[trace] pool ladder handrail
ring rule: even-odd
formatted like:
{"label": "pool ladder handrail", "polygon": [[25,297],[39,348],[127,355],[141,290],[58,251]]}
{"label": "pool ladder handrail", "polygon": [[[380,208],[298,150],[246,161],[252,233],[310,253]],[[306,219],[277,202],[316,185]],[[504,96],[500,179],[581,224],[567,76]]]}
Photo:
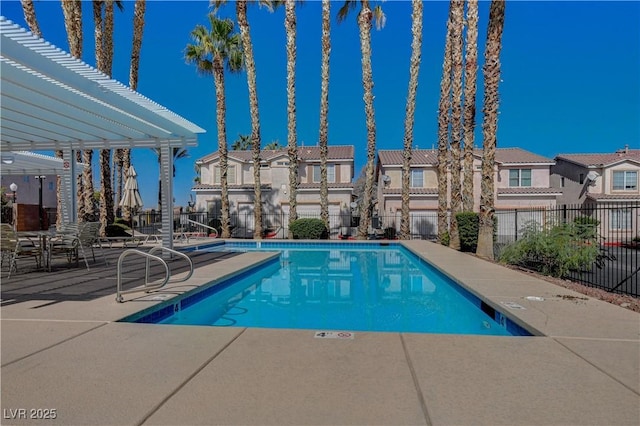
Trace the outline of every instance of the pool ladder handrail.
{"label": "pool ladder handrail", "polygon": [[[157,246],[146,252],[136,249],[128,249],[122,252],[118,259],[117,266],[117,290],[116,301],[121,304],[124,300],[122,295],[137,292],[150,292],[164,287],[166,284],[186,281],[193,275],[194,269],[192,260],[186,254],[161,246]],[[146,257],[145,272],[145,280],[143,288],[136,288],[128,290],[121,290],[122,284],[122,263],[124,259],[131,254],[135,254]],[[189,264],[190,271],[185,277],[174,280],[170,280],[171,276],[169,268],[166,262],[159,256],[152,254],[158,251],[164,251],[168,253],[180,256],[186,259]],[[149,285],[150,263],[151,260],[159,261],[163,266],[165,270],[165,278],[159,283]]]}

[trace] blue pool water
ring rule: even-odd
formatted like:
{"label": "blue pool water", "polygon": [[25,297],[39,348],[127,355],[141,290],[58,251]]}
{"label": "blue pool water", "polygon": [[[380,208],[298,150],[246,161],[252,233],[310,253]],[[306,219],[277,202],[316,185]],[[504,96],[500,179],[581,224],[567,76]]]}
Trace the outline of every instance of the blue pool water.
{"label": "blue pool water", "polygon": [[398,244],[362,244],[260,243],[226,243],[207,250],[243,251],[250,250],[281,251],[280,258],[245,272],[225,282],[219,283],[195,294],[188,295],[178,302],[170,301],[152,312],[145,312],[124,320],[165,324],[285,328],[327,330],[414,332],[431,333],[498,335],[528,335],[530,334],[450,280],[429,264]]}

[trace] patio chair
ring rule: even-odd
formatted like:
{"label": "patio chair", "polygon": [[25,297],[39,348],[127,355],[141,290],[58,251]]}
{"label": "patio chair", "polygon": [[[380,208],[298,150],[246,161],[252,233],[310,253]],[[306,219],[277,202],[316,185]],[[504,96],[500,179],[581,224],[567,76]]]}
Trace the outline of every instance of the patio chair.
{"label": "patio chair", "polygon": [[66,255],[69,263],[75,258],[78,266],[80,254],[82,256],[88,271],[90,269],[87,258],[87,252],[90,248],[94,263],[95,259],[94,245],[98,244],[106,264],[108,264],[104,251],[99,238],[100,222],[85,222],[78,224],[71,224],[65,225],[64,230],[55,237],[50,240],[49,249],[49,270],[51,270],[51,258],[54,254],[61,253]]}
{"label": "patio chair", "polygon": [[7,278],[9,278],[14,269],[17,273],[17,259],[20,257],[33,257],[36,263],[37,268],[40,268],[42,256],[42,249],[29,239],[19,239],[16,232],[10,224],[1,224],[0,231],[0,243],[1,249],[0,266],[4,263],[5,259],[9,259],[9,272]]}

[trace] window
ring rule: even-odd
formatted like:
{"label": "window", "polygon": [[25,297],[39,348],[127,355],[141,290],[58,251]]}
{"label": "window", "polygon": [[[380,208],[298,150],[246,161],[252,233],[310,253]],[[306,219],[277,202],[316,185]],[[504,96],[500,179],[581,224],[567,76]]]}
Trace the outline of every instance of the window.
{"label": "window", "polygon": [[[230,184],[236,184],[236,169],[235,165],[230,165],[227,169],[227,183]],[[214,184],[221,184],[221,170],[219,166],[216,166],[214,170]]]}
{"label": "window", "polygon": [[565,178],[563,177],[561,177],[560,185],[563,189],[565,186]]}
{"label": "window", "polygon": [[580,173],[579,176],[579,184],[583,184],[584,183],[584,179],[585,177],[584,173]]}
{"label": "window", "polygon": [[48,189],[52,191],[53,189],[54,191],[54,182],[49,182],[48,185]]}
{"label": "window", "polygon": [[610,229],[615,230],[627,230],[631,229],[631,209],[615,209],[610,211]]}
{"label": "window", "polygon": [[287,161],[279,161],[275,163],[279,166],[289,166],[289,162]]}
{"label": "window", "polygon": [[531,169],[509,169],[509,187],[531,187]]}
{"label": "window", "polygon": [[[327,182],[330,183],[335,183],[335,165],[331,164],[327,164]],[[320,165],[314,165],[313,168],[313,182],[316,183],[322,182],[321,181]]]}
{"label": "window", "polygon": [[613,171],[613,190],[633,191],[637,189],[637,171]]}
{"label": "window", "polygon": [[423,179],[423,170],[411,170],[411,184],[410,186],[414,188],[420,188],[424,186]]}

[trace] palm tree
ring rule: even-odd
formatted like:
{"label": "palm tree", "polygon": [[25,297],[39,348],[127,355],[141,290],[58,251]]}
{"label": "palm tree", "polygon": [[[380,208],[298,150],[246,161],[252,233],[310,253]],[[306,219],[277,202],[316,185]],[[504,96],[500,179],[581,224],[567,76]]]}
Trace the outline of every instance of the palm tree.
{"label": "palm tree", "polygon": [[[70,52],[75,58],[82,59],[82,41],[83,37],[82,24],[82,12],[80,0],[62,0],[61,3],[63,11],[64,20]],[[77,175],[77,189],[76,196],[78,200],[77,210],[79,218],[84,218],[85,214],[84,186],[83,175]],[[76,160],[82,162],[82,152],[78,150],[76,153]]]}
{"label": "palm tree", "polygon": [[[122,11],[123,7],[121,1],[109,0],[94,0],[94,16],[96,36],[96,56],[97,68],[110,77],[112,73],[113,52],[114,2]],[[101,188],[100,218],[101,226],[100,233],[104,236],[106,226],[114,221],[114,197],[111,176],[111,150],[107,149],[101,149],[99,159]],[[104,21],[102,18],[102,11],[104,5]],[[98,51],[101,55],[98,59]],[[104,28],[97,28],[104,25]]]}
{"label": "palm tree", "polygon": [[218,148],[220,155],[221,208],[222,212],[221,224],[222,230],[222,238],[229,238],[231,234],[228,189],[228,154],[226,130],[226,103],[224,79],[224,66],[231,72],[239,72],[242,68],[242,58],[241,41],[239,35],[233,33],[234,23],[229,19],[222,20],[216,17],[214,13],[209,13],[210,31],[201,25],[197,25],[191,33],[194,43],[187,45],[185,55],[187,62],[195,64],[199,73],[206,75],[213,75],[216,93],[216,111],[218,135]]}
{"label": "palm tree", "polygon": [[266,150],[278,150],[283,149],[283,148],[282,144],[281,146],[278,140],[277,139],[272,141],[263,148]]}
{"label": "palm tree", "polygon": [[[174,147],[172,149],[173,163],[172,176],[175,177],[176,172],[175,161],[179,159],[189,157],[188,151],[184,148]],[[161,211],[162,189],[162,177],[160,172],[159,175],[158,198],[158,211]],[[159,167],[161,168],[162,163],[161,150],[160,148],[150,148],[155,152],[157,156]]]}
{"label": "palm tree", "polygon": [[[371,58],[371,34],[372,22],[376,22],[376,28],[380,29],[384,26],[386,19],[381,7],[377,5],[372,11],[369,0],[360,0],[361,8],[357,18],[359,27],[362,61],[362,74],[367,133],[367,160],[365,171],[365,187],[360,211],[361,219],[357,237],[363,239],[367,238],[371,215],[374,181],[374,165],[376,150],[376,131],[375,114],[373,100],[373,82]],[[342,22],[351,10],[355,8],[357,2],[353,0],[347,0],[338,12],[338,22]]]}
{"label": "palm tree", "polygon": [[478,243],[476,252],[478,256],[490,259],[494,259],[493,239],[494,229],[494,171],[497,129],[499,98],[498,89],[500,78],[500,53],[502,45],[502,35],[504,26],[505,0],[491,0],[485,53],[485,63],[483,67],[484,82],[483,133],[483,147],[481,193]]}
{"label": "palm tree", "polygon": [[[261,139],[259,113],[257,92],[256,73],[255,63],[250,33],[250,26],[247,17],[247,1],[236,1],[236,16],[240,31],[244,54],[244,59],[247,75],[250,109],[252,128],[251,136],[253,156],[254,198],[254,239],[262,239],[262,195],[260,177],[260,169]],[[265,6],[271,11],[273,10],[271,1],[264,0],[259,3]],[[213,0],[212,3],[217,7],[226,2],[226,0]]]}
{"label": "palm tree", "polygon": [[[287,100],[288,136],[289,178],[289,225],[297,219],[297,198],[298,176],[298,160],[296,126],[295,74],[296,60],[296,17],[295,4],[296,0],[286,0],[285,5],[285,21],[287,61]],[[289,233],[289,238],[293,240],[293,233]]]}
{"label": "palm tree", "polygon": [[447,215],[447,195],[448,189],[447,174],[449,129],[451,102],[451,74],[452,70],[451,55],[451,27],[453,3],[454,0],[451,0],[447,25],[447,33],[445,43],[445,47],[443,65],[443,71],[441,81],[438,120],[438,154],[437,158],[438,192],[438,239],[441,244],[447,244],[449,237]]}
{"label": "palm tree", "polygon": [[463,40],[462,36],[464,11],[464,0],[452,0],[451,5],[451,18],[449,22],[451,26],[450,36],[451,34],[452,88],[451,131],[451,207],[450,230],[450,248],[460,250],[460,240],[456,215],[462,210],[461,166],[462,112],[462,81],[463,75],[462,68]]}
{"label": "palm tree", "polygon": [[247,135],[239,134],[238,138],[233,142],[232,146],[232,150],[249,150],[251,147],[251,135]]}
{"label": "palm tree", "polygon": [[328,146],[328,111],[329,105],[328,101],[329,89],[329,71],[331,46],[330,39],[330,0],[322,0],[322,54],[321,77],[320,127],[319,132],[320,162],[321,185],[320,190],[321,218],[328,230],[329,228],[328,186],[328,172],[327,168]]}
{"label": "palm tree", "polygon": [[42,35],[36,16],[33,0],[21,0],[21,3],[24,15],[25,20],[30,30],[36,37],[41,38]]}
{"label": "palm tree", "polygon": [[463,206],[463,210],[468,212],[473,211],[474,203],[473,186],[474,188],[473,172],[473,156],[474,144],[476,87],[477,71],[477,48],[478,26],[478,0],[467,0],[467,20],[465,63],[464,110],[464,163],[462,199]]}
{"label": "palm tree", "polygon": [[[144,25],[145,25],[144,17],[146,8],[146,0],[136,0],[134,10],[133,36],[131,57],[129,81],[129,85],[132,90],[137,90],[138,78],[139,72],[140,54],[142,43]],[[118,173],[126,175],[131,163],[131,150],[126,148],[116,155],[122,161]],[[125,221],[131,223],[131,210],[124,207],[123,214]],[[119,181],[122,182],[122,177]]]}
{"label": "palm tree", "polygon": [[402,239],[410,239],[410,211],[409,207],[410,195],[410,167],[412,155],[413,133],[415,114],[416,95],[417,91],[419,70],[421,59],[423,10],[422,0],[412,0],[412,51],[410,63],[410,75],[406,109],[404,148],[403,154],[402,181],[401,230],[400,235]]}

